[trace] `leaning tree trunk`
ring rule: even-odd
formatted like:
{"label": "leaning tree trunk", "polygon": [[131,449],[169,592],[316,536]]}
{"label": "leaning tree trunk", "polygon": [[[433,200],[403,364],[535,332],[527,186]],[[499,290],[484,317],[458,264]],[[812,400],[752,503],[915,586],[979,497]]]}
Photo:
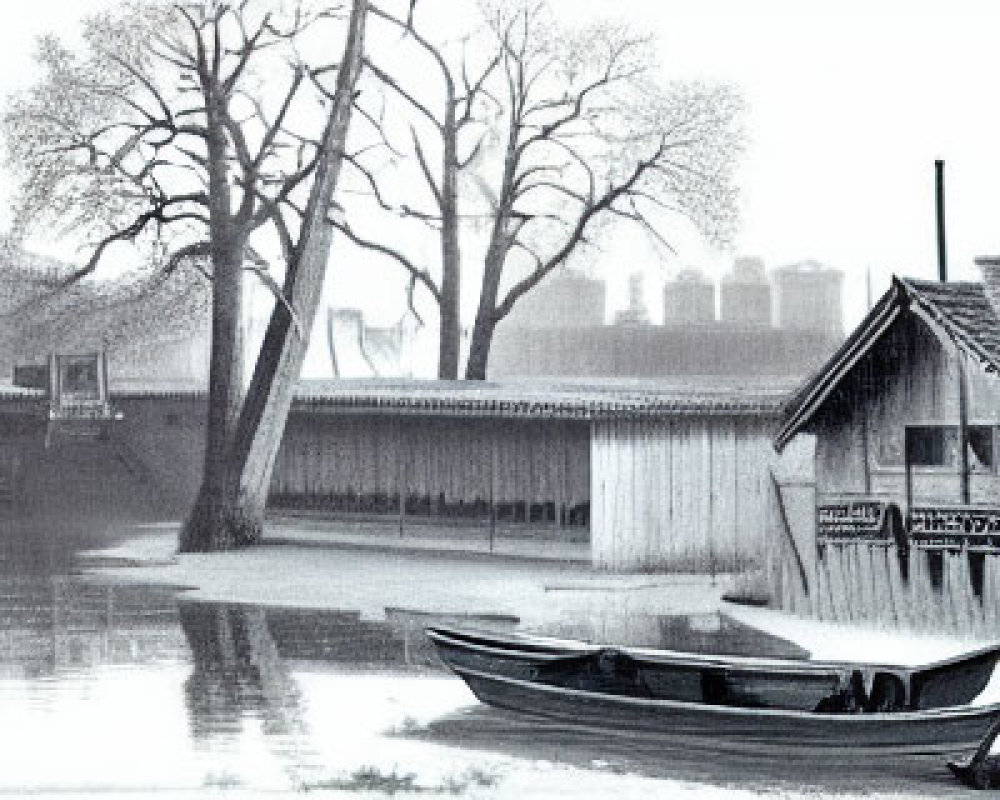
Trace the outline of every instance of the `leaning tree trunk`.
{"label": "leaning tree trunk", "polygon": [[287,302],[296,311],[297,325],[285,303],[275,303],[231,447],[227,455],[225,484],[228,490],[224,519],[233,543],[241,546],[259,542],[263,532],[263,516],[271,474],[318,306],[332,243],[333,229],[328,216],[342,164],[356,84],[361,70],[367,0],[354,0],[348,38],[338,77],[334,101],[323,137],[318,161],[297,244],[290,257],[283,289]]}
{"label": "leaning tree trunk", "polygon": [[486,380],[488,360],[494,333],[498,321],[496,309],[500,280],[506,255],[506,249],[502,237],[503,220],[498,218],[495,224],[493,237],[484,259],[484,276],[481,288],[479,303],[470,341],[470,349],[465,374],[466,380]]}
{"label": "leaning tree trunk", "polygon": [[467,380],[475,380],[484,381],[487,376],[488,359],[496,323],[490,318],[481,318],[477,316],[470,342],[470,347],[465,376]]}

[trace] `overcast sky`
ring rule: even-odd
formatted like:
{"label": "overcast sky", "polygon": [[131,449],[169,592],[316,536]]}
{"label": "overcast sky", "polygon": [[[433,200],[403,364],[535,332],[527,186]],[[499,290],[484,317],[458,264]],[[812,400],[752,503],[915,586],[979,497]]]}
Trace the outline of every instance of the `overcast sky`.
{"label": "overcast sky", "polygon": [[[1000,27],[1000,4],[994,0],[623,0],[553,0],[558,11],[568,14],[620,15],[658,35],[665,77],[719,79],[740,85],[749,104],[747,127],[750,140],[741,173],[743,211],[741,231],[733,253],[717,253],[693,246],[665,265],[646,264],[652,285],[683,266],[699,266],[719,277],[737,254],[762,255],[768,267],[813,257],[847,272],[848,322],[855,321],[863,308],[865,268],[871,268],[877,290],[884,287],[891,272],[932,278],[936,274],[933,161],[942,157],[947,164],[949,254],[954,278],[977,278],[973,256],[1000,252],[1000,57],[994,54]],[[80,14],[102,6],[105,0],[35,0],[5,7],[5,24],[0,32],[0,91],[6,92],[29,79],[32,38],[47,29],[71,33]],[[347,304],[364,302],[366,283],[347,280],[340,286]],[[426,14],[443,13],[457,0],[423,0]],[[374,282],[395,277],[387,266],[385,276],[372,276]]]}

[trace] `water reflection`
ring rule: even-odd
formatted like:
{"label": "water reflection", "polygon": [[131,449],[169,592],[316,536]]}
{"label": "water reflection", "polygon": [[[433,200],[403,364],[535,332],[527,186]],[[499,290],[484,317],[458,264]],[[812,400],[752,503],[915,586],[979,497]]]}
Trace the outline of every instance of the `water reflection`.
{"label": "water reflection", "polygon": [[186,658],[184,639],[177,627],[176,599],[166,591],[106,586],[77,582],[66,576],[57,575],[48,577],[0,577],[0,661],[4,677],[41,678],[103,665],[133,665]]}
{"label": "water reflection", "polygon": [[239,729],[243,718],[249,714],[263,721],[265,735],[278,737],[305,733],[300,712],[301,692],[289,672],[270,632],[264,608],[185,603],[180,606],[180,623],[191,652],[193,670],[184,687],[194,739],[202,740],[220,732],[232,732]]}

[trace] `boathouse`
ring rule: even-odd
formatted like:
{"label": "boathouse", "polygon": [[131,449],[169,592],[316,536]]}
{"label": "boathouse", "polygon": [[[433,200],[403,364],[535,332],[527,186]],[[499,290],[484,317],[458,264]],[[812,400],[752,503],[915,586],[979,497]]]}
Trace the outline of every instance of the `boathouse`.
{"label": "boathouse", "polygon": [[[797,532],[796,569],[801,575],[803,603],[819,614],[844,618],[887,617],[938,627],[950,622],[965,630],[994,621],[1000,598],[1000,440],[1000,320],[979,283],[943,283],[894,278],[889,290],[821,370],[794,393],[774,444],[779,451],[803,433],[815,440],[815,517]],[[787,602],[788,586],[781,588]]]}
{"label": "boathouse", "polygon": [[455,382],[335,382],[300,385],[278,457],[272,484],[273,505],[368,510],[388,514],[427,514],[479,518],[493,515],[510,522],[538,522],[574,527],[589,537],[593,564],[609,570],[728,570],[761,559],[765,537],[767,466],[774,456],[770,444],[788,387],[696,379],[675,383],[589,386]]}

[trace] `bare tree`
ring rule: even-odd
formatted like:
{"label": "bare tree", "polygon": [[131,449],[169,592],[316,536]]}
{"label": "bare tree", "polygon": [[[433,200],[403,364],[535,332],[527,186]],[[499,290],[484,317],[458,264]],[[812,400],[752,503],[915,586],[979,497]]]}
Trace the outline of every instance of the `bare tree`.
{"label": "bare tree", "polygon": [[[310,110],[321,97],[322,79],[333,67],[305,65],[298,45],[321,21],[342,15],[340,8],[304,2],[289,4],[280,13],[255,0],[207,0],[191,3],[140,3],[132,0],[113,12],[90,19],[84,28],[85,53],[79,56],[50,38],[41,41],[38,58],[46,72],[37,86],[14,100],[4,118],[9,160],[21,183],[15,230],[21,237],[52,223],[91,240],[87,263],[52,287],[58,291],[93,273],[109,249],[120,243],[148,244],[165,255],[154,266],[163,275],[192,263],[212,280],[212,336],[206,452],[202,488],[180,537],[183,550],[221,549],[260,538],[262,499],[242,494],[240,476],[248,459],[235,453],[237,423],[243,409],[241,323],[243,274],[249,270],[259,276],[277,297],[275,317],[292,325],[288,334],[269,337],[270,347],[303,349],[314,313],[318,262],[330,253],[322,233],[338,170],[361,53],[366,2],[352,2],[347,44],[323,136],[309,136]],[[269,230],[286,264],[284,287],[278,285],[250,238]],[[278,429],[266,439],[276,450],[285,418],[279,412],[268,421]],[[268,350],[256,372],[279,371],[279,363]],[[274,80],[274,66],[285,69],[283,86]],[[269,393],[264,406],[276,402]]]}
{"label": "bare tree", "polygon": [[543,3],[493,10],[489,23],[502,48],[503,93],[506,107],[502,171],[490,197],[492,226],[483,265],[483,282],[471,339],[465,378],[484,380],[494,331],[516,302],[586,242],[588,231],[599,218],[610,216],[632,222],[669,248],[666,230],[672,214],[684,214],[712,238],[726,238],[735,218],[735,192],[732,179],[739,139],[737,124],[740,100],[729,88],[684,84],[661,88],[653,79],[650,40],[621,26],[602,24],[577,31],[561,31],[547,19]]}
{"label": "bare tree", "polygon": [[[430,64],[440,83],[440,97],[424,98],[419,87],[410,86],[371,57],[364,62],[368,71],[412,112],[407,128],[412,155],[419,167],[420,181],[430,202],[430,210],[401,202],[390,203],[372,170],[359,159],[352,159],[353,166],[361,173],[381,209],[429,226],[439,239],[440,269],[433,271],[419,265],[417,258],[386,238],[369,238],[355,230],[347,220],[338,220],[335,225],[356,244],[394,259],[409,275],[410,308],[414,310],[413,293],[418,284],[430,292],[439,312],[438,378],[457,379],[459,370],[461,337],[461,266],[459,176],[477,157],[486,135],[479,106],[490,102],[486,83],[499,63],[499,54],[483,59],[473,68],[464,45],[458,59],[452,59],[446,48],[426,37],[414,24],[415,3],[411,3],[405,18],[373,5],[371,15],[413,44],[420,62]],[[383,138],[387,136],[383,113],[367,115]]]}
{"label": "bare tree", "polygon": [[[604,22],[581,28],[568,28],[555,22],[544,2],[511,1],[480,5],[489,34],[448,61],[447,44],[437,44],[419,33],[412,2],[406,18],[377,12],[419,45],[444,78],[444,113],[433,113],[424,98],[369,58],[371,71],[426,121],[423,132],[411,127],[412,149],[436,204],[430,214],[386,199],[372,168],[365,175],[379,206],[400,216],[429,220],[440,233],[444,271],[458,272],[462,258],[454,251],[463,219],[486,231],[479,281],[479,301],[472,329],[465,378],[484,379],[494,331],[522,296],[591,241],[589,237],[618,220],[636,225],[661,245],[670,249],[670,232],[683,216],[711,239],[725,241],[732,232],[736,214],[733,174],[740,145],[741,98],[729,87],[686,83],[660,84],[651,40],[623,26]],[[408,271],[412,283],[425,285],[441,306],[440,289],[413,257],[386,238],[366,237],[345,222],[341,227],[355,243],[390,256]],[[426,155],[432,144],[441,152],[441,167],[433,173]],[[474,134],[461,154],[456,139],[464,126]],[[481,52],[479,70],[470,69],[465,54],[476,49]]]}

